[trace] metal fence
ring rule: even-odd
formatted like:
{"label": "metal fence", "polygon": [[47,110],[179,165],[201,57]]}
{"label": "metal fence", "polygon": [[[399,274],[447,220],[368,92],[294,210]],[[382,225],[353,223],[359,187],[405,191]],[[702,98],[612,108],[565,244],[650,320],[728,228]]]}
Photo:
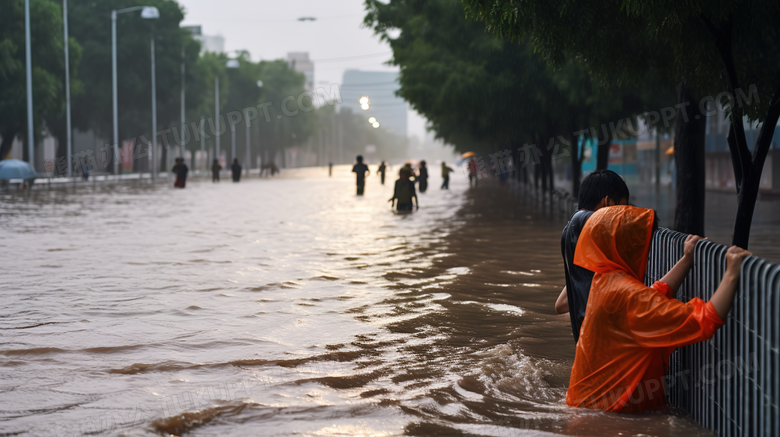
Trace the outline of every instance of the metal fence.
{"label": "metal fence", "polygon": [[[711,340],[677,349],[670,358],[670,365],[666,383],[669,404],[685,409],[702,425],[717,432],[720,436],[780,436],[780,265],[774,265],[760,258],[752,256],[743,261],[740,287],[725,325],[719,329]],[[693,268],[678,292],[677,298],[684,302],[694,297],[708,301],[716,289],[725,270],[726,246],[708,241],[697,243]],[[654,234],[650,251],[646,281],[648,285],[661,278],[683,255],[683,242],[688,235],[662,228]]]}

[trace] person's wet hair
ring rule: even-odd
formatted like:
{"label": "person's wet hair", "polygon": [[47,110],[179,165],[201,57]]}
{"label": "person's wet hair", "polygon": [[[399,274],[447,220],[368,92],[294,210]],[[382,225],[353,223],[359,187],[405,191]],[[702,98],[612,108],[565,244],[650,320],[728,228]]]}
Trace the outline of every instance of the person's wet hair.
{"label": "person's wet hair", "polygon": [[578,209],[593,210],[605,196],[617,203],[624,199],[629,200],[629,190],[624,180],[616,173],[610,170],[598,170],[589,174],[581,183],[578,201]]}

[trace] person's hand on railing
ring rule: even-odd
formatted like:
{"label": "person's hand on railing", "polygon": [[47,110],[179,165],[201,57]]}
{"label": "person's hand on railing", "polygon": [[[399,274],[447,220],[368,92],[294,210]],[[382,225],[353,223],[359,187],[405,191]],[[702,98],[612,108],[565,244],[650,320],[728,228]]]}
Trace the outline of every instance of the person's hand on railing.
{"label": "person's hand on railing", "polygon": [[741,266],[744,259],[748,256],[752,255],[752,253],[748,251],[737,246],[732,246],[727,250],[726,257],[726,274],[736,275],[737,278],[739,278],[741,271]]}
{"label": "person's hand on railing", "polygon": [[724,323],[731,308],[736,290],[738,286],[741,273],[741,266],[744,259],[753,253],[736,246],[731,246],[726,253],[726,270],[719,286],[710,301],[721,319]]}
{"label": "person's hand on railing", "polygon": [[693,261],[695,248],[698,241],[702,240],[706,240],[707,238],[695,235],[689,235],[686,239],[684,243],[684,258],[688,259],[692,265]]}
{"label": "person's hand on railing", "polygon": [[689,235],[684,242],[684,253],[682,257],[668,273],[662,277],[659,281],[668,285],[671,289],[674,296],[687,275],[693,266],[694,254],[695,247],[698,241],[706,239],[702,237],[694,235]]}

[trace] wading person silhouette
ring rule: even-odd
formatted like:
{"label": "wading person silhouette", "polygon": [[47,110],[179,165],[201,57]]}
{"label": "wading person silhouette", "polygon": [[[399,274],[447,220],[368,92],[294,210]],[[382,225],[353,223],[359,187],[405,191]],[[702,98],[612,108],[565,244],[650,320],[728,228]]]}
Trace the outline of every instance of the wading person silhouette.
{"label": "wading person silhouette", "polygon": [[185,163],[183,158],[176,158],[172,171],[176,176],[174,187],[177,188],[185,188],[186,180],[188,172],[188,168]]}
{"label": "wading person silhouette", "polygon": [[387,167],[385,163],[385,161],[381,161],[381,163],[378,168],[377,172],[380,177],[381,184],[384,185],[385,181],[385,176]]}
{"label": "wading person silhouette", "polygon": [[445,162],[442,162],[441,167],[441,172],[443,180],[442,184],[441,189],[449,189],[449,182],[450,178],[449,174],[454,171],[453,169],[447,166]]}
{"label": "wading person silhouette", "polygon": [[86,181],[89,179],[90,172],[91,170],[91,166],[89,162],[87,157],[85,157],[81,165],[83,179]]}
{"label": "wading person silhouette", "polygon": [[467,164],[468,167],[470,187],[477,187],[477,174],[478,168],[476,160],[472,157]]}
{"label": "wading person silhouette", "polygon": [[427,169],[427,164],[425,160],[422,160],[419,165],[419,171],[417,179],[419,180],[419,189],[421,193],[427,192],[428,182],[428,177],[429,177]]}
{"label": "wading person silhouette", "polygon": [[217,159],[214,159],[211,167],[212,175],[212,182],[219,182],[220,180],[220,172],[222,168]]}
{"label": "wading person silhouette", "polygon": [[364,195],[365,179],[366,173],[370,173],[368,166],[363,163],[363,158],[360,154],[356,158],[357,163],[353,167],[352,172],[356,173],[357,195]]}
{"label": "wading person silhouette", "polygon": [[241,173],[242,168],[237,158],[235,158],[231,166],[232,177],[233,183],[238,182],[240,181]]}
{"label": "wading person silhouette", "polygon": [[331,161],[328,165],[329,171],[329,177],[333,176],[332,175],[333,164]]}
{"label": "wading person silhouette", "polygon": [[[393,197],[389,200],[391,203],[391,207],[396,206],[397,211],[412,211],[414,206],[419,210],[419,204],[415,189],[415,183],[409,179],[412,173],[410,167],[403,166],[399,172],[399,178],[395,183]],[[412,200],[414,200],[414,204],[413,206]]]}

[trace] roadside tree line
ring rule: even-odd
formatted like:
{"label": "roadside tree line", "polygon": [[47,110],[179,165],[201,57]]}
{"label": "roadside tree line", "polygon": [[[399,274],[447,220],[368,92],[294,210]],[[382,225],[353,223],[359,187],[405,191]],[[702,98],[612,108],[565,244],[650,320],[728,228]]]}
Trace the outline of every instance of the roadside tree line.
{"label": "roadside tree line", "polygon": [[[543,150],[549,139],[561,136],[569,142],[573,179],[572,194],[576,197],[581,176],[582,151],[578,150],[578,136],[591,137],[598,145],[596,169],[606,168],[610,141],[620,134],[590,128],[625,119],[653,124],[655,129],[675,129],[674,149],[677,178],[676,230],[704,235],[704,150],[706,117],[710,115],[698,103],[706,96],[719,96],[731,121],[728,138],[737,184],[738,208],[732,243],[746,248],[762,169],[780,113],[780,35],[775,24],[780,20],[780,2],[741,0],[710,5],[705,9],[695,2],[612,0],[597,2],[558,0],[535,2],[516,0],[365,0],[367,12],[364,23],[393,47],[393,63],[401,68],[399,94],[428,119],[437,137],[463,151],[494,152],[503,149],[519,150],[522,144],[535,144]],[[542,153],[540,165],[533,167],[534,179],[547,192],[552,184],[552,153]],[[673,126],[662,124],[643,115],[674,106]],[[763,122],[756,144],[747,144],[743,120]],[[737,106],[735,96],[744,96],[750,104]],[[526,172],[518,171],[518,177],[528,180]]]}

